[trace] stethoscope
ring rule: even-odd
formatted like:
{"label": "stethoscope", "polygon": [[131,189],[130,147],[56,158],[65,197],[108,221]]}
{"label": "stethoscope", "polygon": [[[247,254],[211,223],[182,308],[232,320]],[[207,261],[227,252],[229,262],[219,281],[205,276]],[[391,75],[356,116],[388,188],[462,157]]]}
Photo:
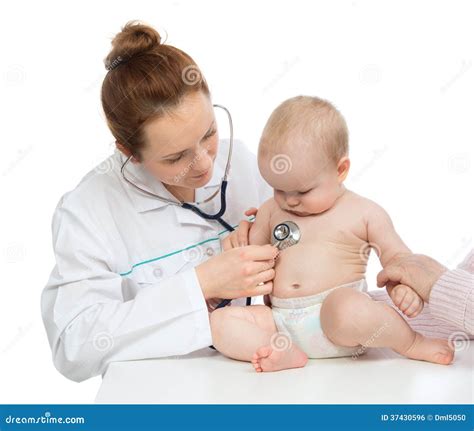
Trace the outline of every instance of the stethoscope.
{"label": "stethoscope", "polygon": [[[127,178],[124,171],[125,167],[133,156],[128,157],[121,167],[121,173],[125,181],[140,191],[144,193],[160,200],[192,211],[201,217],[207,220],[214,220],[220,223],[227,231],[234,231],[235,229],[222,218],[226,210],[226,190],[228,182],[227,178],[230,167],[230,162],[232,157],[233,145],[233,124],[232,117],[228,109],[221,105],[214,104],[213,106],[223,109],[228,117],[229,125],[229,150],[224,174],[219,189],[208,198],[194,205],[183,201],[177,201],[163,197],[142,188],[138,186]],[[204,212],[196,206],[209,202],[220,192],[221,208],[216,214],[208,214]]]}
{"label": "stethoscope", "polygon": [[286,221],[279,224],[274,228],[272,235],[272,245],[275,245],[280,251],[285,249],[296,244],[300,241],[301,235],[300,229],[297,224],[291,221]]}
{"label": "stethoscope", "polygon": [[[217,221],[229,232],[236,230],[222,218],[226,210],[226,191],[228,182],[227,178],[230,167],[230,162],[232,157],[233,145],[233,124],[232,117],[229,110],[221,105],[214,104],[213,106],[224,110],[227,116],[229,124],[229,149],[227,161],[223,177],[219,189],[208,198],[194,205],[186,202],[172,200],[142,188],[126,177],[125,172],[125,168],[133,156],[129,156],[122,165],[121,172],[123,179],[129,184],[141,192],[160,200],[192,211],[204,219]],[[279,250],[281,250],[295,244],[299,241],[301,235],[298,226],[291,221],[287,221],[276,226],[273,232],[272,243],[276,245]],[[216,214],[208,214],[204,212],[196,206],[211,201],[220,191],[221,208]],[[230,303],[231,299],[225,299],[218,304],[216,308],[222,308]],[[251,305],[251,297],[246,297],[246,305]]]}

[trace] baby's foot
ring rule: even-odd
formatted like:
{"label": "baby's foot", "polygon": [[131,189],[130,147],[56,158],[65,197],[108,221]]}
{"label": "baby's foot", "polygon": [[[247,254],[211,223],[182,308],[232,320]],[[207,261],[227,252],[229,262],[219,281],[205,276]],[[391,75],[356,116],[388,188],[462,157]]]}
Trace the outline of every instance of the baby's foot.
{"label": "baby's foot", "polygon": [[426,338],[419,333],[415,333],[415,340],[407,351],[403,355],[409,358],[419,360],[427,361],[439,364],[446,365],[450,364],[454,358],[454,351],[447,340],[430,338]]}
{"label": "baby's foot", "polygon": [[269,346],[261,347],[255,352],[251,361],[254,367],[257,372],[265,372],[276,371],[286,369],[304,367],[307,362],[308,358],[306,354],[294,346],[285,350],[276,350]]}

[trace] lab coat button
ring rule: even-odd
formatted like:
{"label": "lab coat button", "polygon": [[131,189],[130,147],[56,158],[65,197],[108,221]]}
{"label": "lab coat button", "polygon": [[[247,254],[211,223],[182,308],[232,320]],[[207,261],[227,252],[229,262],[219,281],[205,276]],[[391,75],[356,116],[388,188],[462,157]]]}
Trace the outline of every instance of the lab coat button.
{"label": "lab coat button", "polygon": [[161,267],[156,267],[153,271],[154,276],[157,278],[163,277],[162,276],[163,271],[162,271]]}
{"label": "lab coat button", "polygon": [[206,250],[206,254],[209,256],[215,255],[214,254],[214,249],[212,247],[208,247]]}

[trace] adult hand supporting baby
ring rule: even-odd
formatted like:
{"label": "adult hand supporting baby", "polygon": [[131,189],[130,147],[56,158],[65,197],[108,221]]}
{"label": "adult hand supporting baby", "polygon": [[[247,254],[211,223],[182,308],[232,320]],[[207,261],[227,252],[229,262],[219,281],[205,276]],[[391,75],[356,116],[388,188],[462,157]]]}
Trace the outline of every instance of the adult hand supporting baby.
{"label": "adult hand supporting baby", "polygon": [[424,301],[429,302],[430,294],[433,286],[447,269],[446,267],[430,257],[419,254],[400,254],[394,256],[379,273],[377,277],[377,283],[378,287],[387,287],[387,289],[395,288],[399,285],[404,285],[413,289]]}

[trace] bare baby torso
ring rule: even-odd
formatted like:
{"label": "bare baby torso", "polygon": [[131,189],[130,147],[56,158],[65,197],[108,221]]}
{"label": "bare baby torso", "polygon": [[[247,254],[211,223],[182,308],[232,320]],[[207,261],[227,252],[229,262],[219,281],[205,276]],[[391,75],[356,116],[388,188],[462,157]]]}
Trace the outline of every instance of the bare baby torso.
{"label": "bare baby torso", "polygon": [[368,255],[370,251],[367,241],[367,225],[365,215],[370,201],[347,190],[330,209],[320,214],[301,217],[283,210],[274,202],[271,208],[270,217],[270,224],[271,232],[279,224],[285,221],[294,221],[298,226],[301,233],[301,239],[297,244],[281,251],[276,261],[272,295],[283,298],[313,295],[339,285],[359,280],[365,276]]}

